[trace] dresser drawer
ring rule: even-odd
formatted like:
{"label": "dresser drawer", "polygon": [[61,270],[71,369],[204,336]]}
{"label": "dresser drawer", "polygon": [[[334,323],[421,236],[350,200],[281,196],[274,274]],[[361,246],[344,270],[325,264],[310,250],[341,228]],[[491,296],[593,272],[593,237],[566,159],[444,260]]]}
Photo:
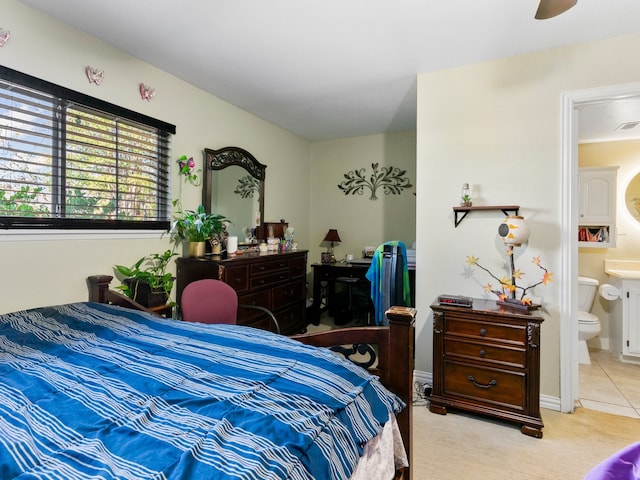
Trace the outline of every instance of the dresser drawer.
{"label": "dresser drawer", "polygon": [[455,335],[493,341],[519,344],[520,345],[525,345],[527,338],[526,329],[526,325],[520,324],[511,324],[487,321],[480,321],[455,317],[449,317],[446,322],[445,335]]}
{"label": "dresser drawer", "polygon": [[444,394],[453,397],[463,397],[467,399],[514,410],[525,410],[525,399],[524,395],[526,382],[526,376],[523,372],[509,371],[459,363],[450,363],[445,360],[444,371]]}
{"label": "dresser drawer", "polygon": [[238,300],[240,304],[250,305],[257,306],[261,306],[270,309],[271,307],[271,290],[265,290],[240,296]]}
{"label": "dresser drawer", "polygon": [[265,287],[269,287],[288,281],[288,273],[285,269],[285,271],[278,272],[263,276],[259,277],[251,277],[250,284],[251,290],[258,289]]}
{"label": "dresser drawer", "polygon": [[273,299],[272,308],[275,310],[297,301],[304,297],[304,292],[305,286],[303,282],[297,282],[273,288],[272,293],[272,301]]}
{"label": "dresser drawer", "polygon": [[306,258],[298,258],[289,260],[289,275],[291,279],[303,278],[306,277]]}
{"label": "dresser drawer", "polygon": [[444,356],[453,359],[470,359],[511,366],[517,368],[524,368],[526,364],[526,349],[521,347],[498,345],[487,342],[483,343],[449,338],[445,338],[444,343]]}
{"label": "dresser drawer", "polygon": [[288,275],[289,263],[287,259],[276,259],[278,260],[267,261],[251,264],[250,268],[251,268],[250,272],[252,277],[256,276],[265,275],[269,275],[276,272],[281,271]]}
{"label": "dresser drawer", "polygon": [[249,279],[248,268],[245,266],[230,266],[232,267],[220,266],[220,279],[234,288],[239,295],[249,291]]}
{"label": "dresser drawer", "polygon": [[306,330],[305,312],[306,310],[304,302],[300,301],[300,302],[276,313],[275,315],[279,323],[282,335],[291,335],[300,333]]}

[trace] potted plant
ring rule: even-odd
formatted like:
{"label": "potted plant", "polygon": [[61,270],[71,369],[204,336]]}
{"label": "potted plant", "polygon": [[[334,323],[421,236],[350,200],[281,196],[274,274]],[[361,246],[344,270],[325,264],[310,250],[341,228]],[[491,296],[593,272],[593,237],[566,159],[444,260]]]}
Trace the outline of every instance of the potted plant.
{"label": "potted plant", "polygon": [[189,242],[189,252],[190,256],[203,256],[205,249],[205,242],[210,241],[213,248],[213,253],[221,253],[215,249],[216,245],[220,246],[227,230],[227,226],[230,222],[224,216],[219,214],[206,212],[203,205],[199,205],[196,210],[180,210],[177,214],[173,227],[174,236],[180,240]]}
{"label": "potted plant", "polygon": [[122,290],[125,295],[144,306],[149,308],[166,304],[170,296],[174,282],[174,277],[166,269],[171,258],[177,254],[167,249],[165,252],[160,254],[156,253],[143,257],[136,262],[133,266],[129,267],[121,265],[115,265],[115,270],[124,277],[123,284],[116,288]]}

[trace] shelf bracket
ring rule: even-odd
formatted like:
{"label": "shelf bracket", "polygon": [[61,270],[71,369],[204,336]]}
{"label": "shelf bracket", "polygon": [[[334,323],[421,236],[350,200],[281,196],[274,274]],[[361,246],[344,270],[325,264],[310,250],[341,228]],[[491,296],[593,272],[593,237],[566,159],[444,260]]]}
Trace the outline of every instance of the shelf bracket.
{"label": "shelf bracket", "polygon": [[[466,217],[469,212],[469,210],[463,211],[459,211],[454,208],[454,217],[455,229],[459,225],[462,220]],[[462,212],[462,216],[459,218],[458,219],[458,214]]]}
{"label": "shelf bracket", "polygon": [[513,215],[518,215],[520,206],[514,205],[507,205],[505,206],[482,206],[460,207],[453,207],[454,217],[454,222],[456,229],[469,212],[476,210],[491,211],[502,211],[505,216],[509,216],[512,211]]}

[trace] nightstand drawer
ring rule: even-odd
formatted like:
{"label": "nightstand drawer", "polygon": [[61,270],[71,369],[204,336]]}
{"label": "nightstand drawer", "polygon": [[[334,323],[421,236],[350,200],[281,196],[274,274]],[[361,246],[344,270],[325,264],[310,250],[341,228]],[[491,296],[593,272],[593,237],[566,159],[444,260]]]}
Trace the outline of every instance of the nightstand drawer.
{"label": "nightstand drawer", "polygon": [[445,331],[445,335],[456,335],[494,341],[514,343],[525,345],[527,339],[526,330],[526,326],[521,324],[510,324],[494,322],[480,321],[469,319],[464,319],[455,317],[448,319]]}
{"label": "nightstand drawer", "polygon": [[485,368],[473,365],[450,363],[445,361],[444,372],[444,393],[453,397],[463,397],[476,401],[497,405],[515,410],[524,410],[525,404],[524,391],[525,393],[526,375],[522,372],[516,372],[490,368]]}
{"label": "nightstand drawer", "polygon": [[444,357],[479,360],[494,363],[507,365],[518,368],[524,368],[526,364],[526,351],[524,347],[515,347],[470,341],[457,339],[445,338],[444,343]]}

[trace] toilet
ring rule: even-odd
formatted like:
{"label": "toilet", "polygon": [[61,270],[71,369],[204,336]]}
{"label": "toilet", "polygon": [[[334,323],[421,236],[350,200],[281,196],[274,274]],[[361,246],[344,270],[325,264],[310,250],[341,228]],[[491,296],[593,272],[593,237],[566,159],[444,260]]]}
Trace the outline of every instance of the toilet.
{"label": "toilet", "polygon": [[578,320],[578,361],[582,364],[590,364],[591,362],[587,345],[587,341],[600,333],[601,327],[600,322],[598,317],[590,313],[598,288],[599,282],[593,278],[578,276],[578,310],[577,314]]}

